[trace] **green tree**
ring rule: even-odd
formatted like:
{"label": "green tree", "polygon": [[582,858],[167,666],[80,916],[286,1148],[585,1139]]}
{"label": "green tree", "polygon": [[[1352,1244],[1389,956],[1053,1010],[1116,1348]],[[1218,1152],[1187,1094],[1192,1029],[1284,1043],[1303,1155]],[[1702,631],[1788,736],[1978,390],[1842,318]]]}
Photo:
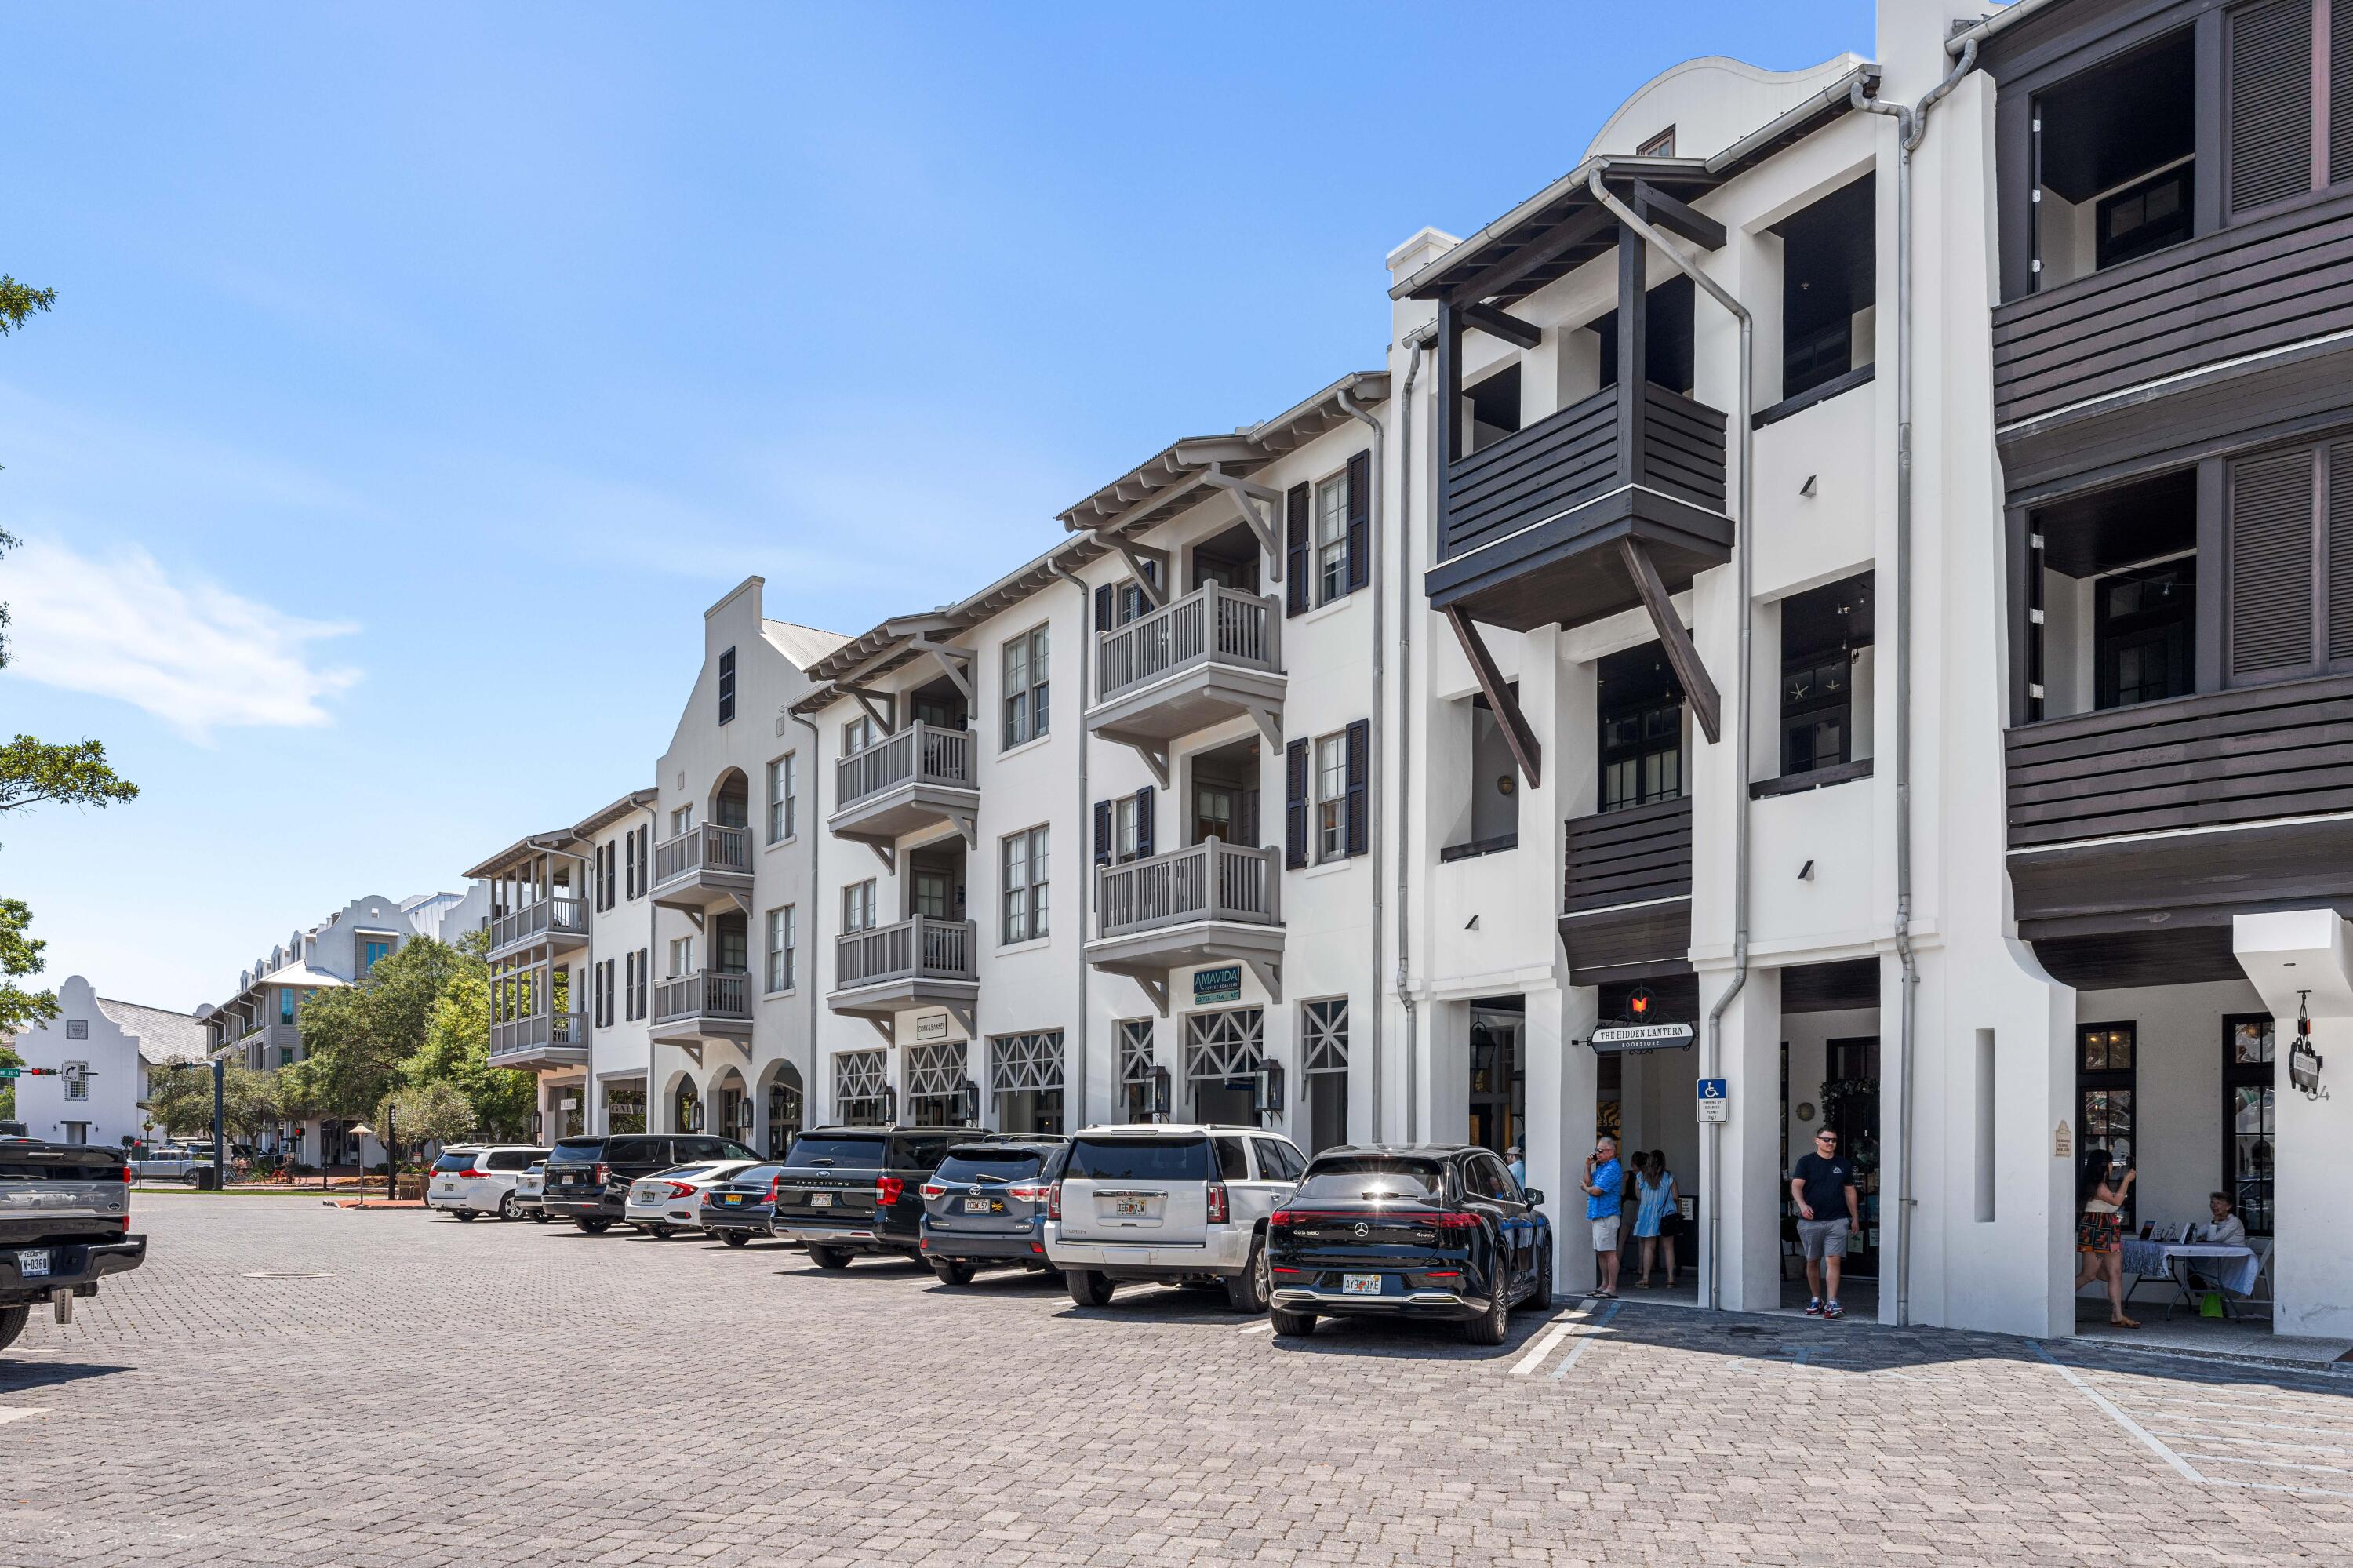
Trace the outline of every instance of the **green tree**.
{"label": "green tree", "polygon": [[414,1149],[427,1141],[447,1145],[464,1139],[474,1132],[479,1121],[473,1106],[459,1086],[443,1079],[421,1084],[405,1084],[386,1096],[375,1107],[375,1127],[380,1136],[388,1128],[402,1149]]}
{"label": "green tree", "polygon": [[[59,1008],[53,991],[28,991],[16,982],[43,969],[46,942],[26,933],[32,916],[28,906],[22,900],[0,898],[0,1033],[11,1033],[57,1016]],[[13,1089],[9,1106],[13,1109]]]}
{"label": "green tree", "polygon": [[[209,1138],[213,1109],[213,1075],[208,1060],[174,1062],[153,1075],[146,1107],[153,1118],[175,1138]],[[222,1085],[223,1124],[226,1133],[248,1143],[274,1126],[281,1113],[277,1075],[233,1063],[225,1065]]]}
{"label": "green tree", "polygon": [[473,1107],[481,1132],[500,1139],[521,1139],[529,1134],[537,1101],[537,1075],[490,1065],[490,987],[488,967],[477,955],[480,945],[471,936],[459,945],[463,962],[442,994],[427,1024],[424,1045],[405,1075],[411,1085],[444,1082],[455,1085]]}
{"label": "green tree", "polygon": [[[16,1091],[14,1080],[0,1081],[0,1120],[13,1119],[16,1113]],[[0,1066],[20,1066],[24,1065],[22,1056],[9,1046],[0,1044]]]}
{"label": "green tree", "polygon": [[22,326],[30,313],[49,312],[56,297],[54,288],[36,288],[19,282],[11,276],[0,275],[0,335],[5,335]]}
{"label": "green tree", "polygon": [[300,1025],[310,1081],[323,1112],[338,1115],[368,1115],[407,1079],[409,1067],[425,1045],[427,1028],[445,991],[468,963],[480,961],[434,938],[418,937],[379,962],[359,985],[315,991],[303,1007]]}

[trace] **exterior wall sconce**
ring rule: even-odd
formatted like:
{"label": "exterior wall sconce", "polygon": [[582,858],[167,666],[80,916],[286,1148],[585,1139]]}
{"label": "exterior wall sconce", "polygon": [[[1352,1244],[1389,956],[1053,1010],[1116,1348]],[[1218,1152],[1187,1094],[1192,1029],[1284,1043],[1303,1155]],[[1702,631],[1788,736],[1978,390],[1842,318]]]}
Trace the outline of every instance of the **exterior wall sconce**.
{"label": "exterior wall sconce", "polygon": [[2310,1037],[2310,1022],[2306,1009],[2309,991],[2299,991],[2299,1010],[2295,1038],[2291,1044],[2288,1065],[2291,1085],[2308,1099],[2317,1100],[2327,1097],[2320,1086],[2320,1073],[2325,1061],[2313,1046]]}

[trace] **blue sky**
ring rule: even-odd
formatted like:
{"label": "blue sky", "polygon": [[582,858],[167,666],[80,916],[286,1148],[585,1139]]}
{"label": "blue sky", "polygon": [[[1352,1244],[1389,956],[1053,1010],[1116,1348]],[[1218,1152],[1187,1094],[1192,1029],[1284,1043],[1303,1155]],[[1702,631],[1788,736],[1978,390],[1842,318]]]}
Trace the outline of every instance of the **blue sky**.
{"label": "blue sky", "polygon": [[12,152],[5,272],[59,290],[58,308],[0,346],[0,524],[27,540],[0,568],[16,621],[0,725],[52,739],[99,736],[143,796],[104,814],[53,810],[0,827],[0,891],[32,902],[55,979],[86,971],[104,994],[176,1007],[220,998],[246,960],[353,896],[450,887],[480,855],[647,782],[695,666],[701,609],[746,574],[766,576],[770,614],[847,630],[969,590],[1052,540],[1053,513],[1176,437],[1262,418],[1346,370],[1377,366],[1388,317],[1382,255],[1425,223],[1466,234],[1569,167],[1608,112],[1658,69],[1702,52],[1789,69],[1872,44],[1862,0],[1660,6],[483,5],[39,5],[17,10],[0,122]]}

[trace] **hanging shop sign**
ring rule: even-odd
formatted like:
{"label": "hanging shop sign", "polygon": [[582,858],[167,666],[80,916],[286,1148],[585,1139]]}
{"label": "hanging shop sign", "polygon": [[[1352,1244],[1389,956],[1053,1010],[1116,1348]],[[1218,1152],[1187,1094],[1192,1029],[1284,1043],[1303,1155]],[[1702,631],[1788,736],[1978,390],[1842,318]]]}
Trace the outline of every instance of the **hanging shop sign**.
{"label": "hanging shop sign", "polygon": [[1193,977],[1193,1000],[1196,1006],[1240,1001],[1241,968],[1239,964],[1195,970]]}

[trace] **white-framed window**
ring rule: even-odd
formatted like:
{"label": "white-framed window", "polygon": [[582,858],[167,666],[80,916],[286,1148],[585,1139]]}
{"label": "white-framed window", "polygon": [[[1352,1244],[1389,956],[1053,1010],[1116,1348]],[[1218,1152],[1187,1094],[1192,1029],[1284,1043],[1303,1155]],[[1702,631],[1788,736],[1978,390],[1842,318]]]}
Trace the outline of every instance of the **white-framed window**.
{"label": "white-framed window", "polygon": [[877,902],[876,883],[873,878],[842,887],[842,930],[846,933],[858,932],[873,928],[876,924]]}
{"label": "white-framed window", "polygon": [[1346,997],[1306,1001],[1302,1004],[1304,1046],[1302,1055],[1302,1070],[1307,1074],[1345,1073],[1349,1065],[1349,1003]]}
{"label": "white-framed window", "polygon": [[1317,604],[1329,603],[1347,594],[1347,530],[1350,493],[1348,476],[1345,470],[1316,485],[1314,500],[1314,515]]}
{"label": "white-framed window", "polygon": [[767,842],[780,842],[796,835],[797,831],[797,753],[787,753],[768,762],[766,771],[767,797]]}
{"label": "white-framed window", "polygon": [[69,1101],[80,1101],[88,1099],[88,1064],[84,1062],[64,1064],[62,1076],[64,1090],[64,1098]]}
{"label": "white-framed window", "polygon": [[670,938],[668,950],[670,978],[679,978],[692,974],[694,968],[694,938],[691,935]]}
{"label": "white-framed window", "polygon": [[1314,860],[1319,863],[1342,859],[1346,853],[1346,819],[1347,777],[1345,736],[1344,733],[1319,737],[1314,741],[1313,792]]}
{"label": "white-framed window", "polygon": [[1049,935],[1050,827],[1042,825],[1004,837],[1001,842],[1001,941],[1008,945]]}
{"label": "white-framed window", "polygon": [[1010,640],[1004,646],[1004,747],[1011,748],[1049,732],[1050,724],[1050,669],[1049,626],[1040,625]]}
{"label": "white-framed window", "polygon": [[674,839],[691,831],[694,824],[694,810],[691,802],[673,809],[670,814],[670,837]]}
{"label": "white-framed window", "polygon": [[1138,857],[1139,802],[1137,796],[1131,795],[1113,801],[1113,853],[1115,863],[1124,863]]}
{"label": "white-framed window", "polygon": [[841,728],[841,756],[847,757],[867,748],[882,737],[880,727],[871,715],[862,713],[844,722]]}
{"label": "white-framed window", "polygon": [[789,905],[768,910],[766,916],[766,990],[771,992],[789,991],[796,985],[797,952],[797,906]]}

